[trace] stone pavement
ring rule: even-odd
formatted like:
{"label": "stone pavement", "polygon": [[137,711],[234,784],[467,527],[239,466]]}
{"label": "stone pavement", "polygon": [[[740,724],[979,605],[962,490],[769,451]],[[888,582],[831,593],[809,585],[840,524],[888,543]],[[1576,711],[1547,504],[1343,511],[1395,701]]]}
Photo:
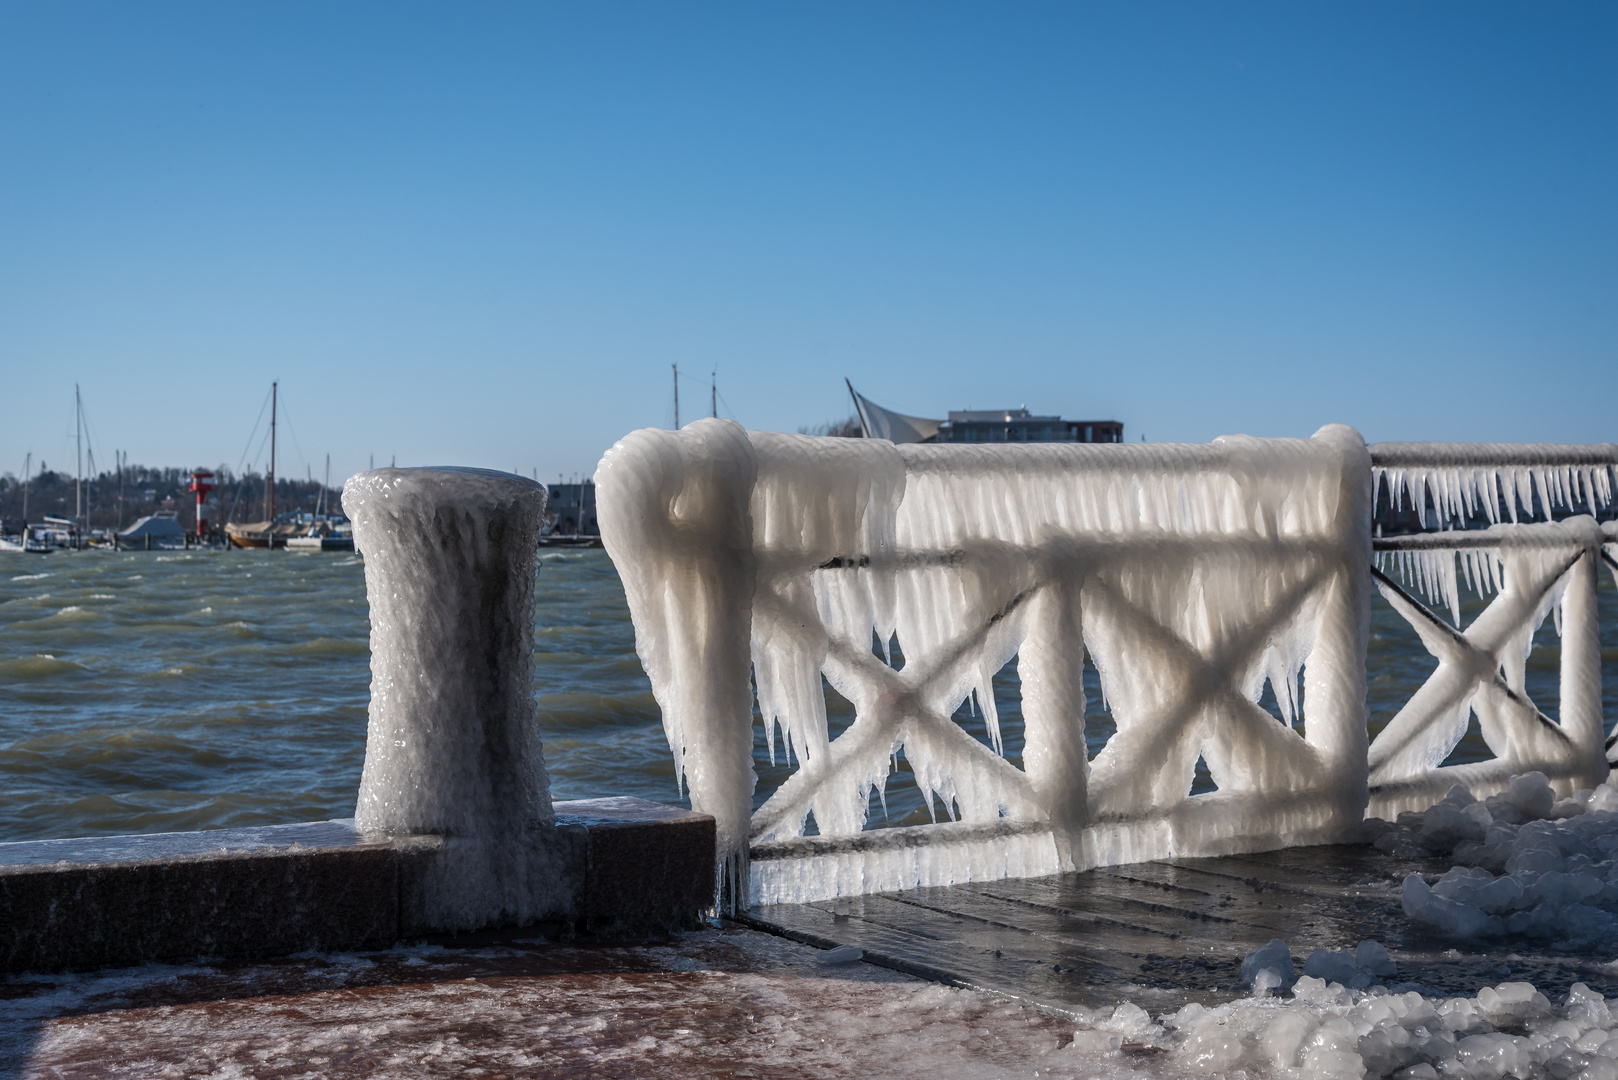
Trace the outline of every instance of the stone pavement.
{"label": "stone pavement", "polygon": [[1098,1063],[1073,1047],[1074,1023],[991,995],[939,986],[860,962],[827,963],[827,953],[775,937],[732,926],[681,934],[651,945],[585,945],[516,940],[467,946],[421,945],[369,952],[308,954],[263,961],[196,961],[75,974],[9,976],[0,985],[0,1077],[659,1077],[932,1077],[1131,1076],[1164,1062],[1145,1053]]}

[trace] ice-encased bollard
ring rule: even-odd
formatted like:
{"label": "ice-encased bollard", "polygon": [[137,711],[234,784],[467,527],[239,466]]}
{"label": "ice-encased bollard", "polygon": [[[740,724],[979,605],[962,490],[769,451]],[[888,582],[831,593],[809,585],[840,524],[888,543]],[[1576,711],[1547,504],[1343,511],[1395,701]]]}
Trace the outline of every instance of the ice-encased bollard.
{"label": "ice-encased bollard", "polygon": [[356,826],[364,831],[447,837],[420,888],[424,922],[450,930],[547,916],[555,847],[547,836],[554,819],[533,697],[533,624],[537,541],[546,500],[545,488],[527,478],[488,470],[447,468],[386,468],[353,476],[344,486],[343,509],[353,519],[357,549],[363,554],[371,621],[372,680],[366,755],[356,810]]}

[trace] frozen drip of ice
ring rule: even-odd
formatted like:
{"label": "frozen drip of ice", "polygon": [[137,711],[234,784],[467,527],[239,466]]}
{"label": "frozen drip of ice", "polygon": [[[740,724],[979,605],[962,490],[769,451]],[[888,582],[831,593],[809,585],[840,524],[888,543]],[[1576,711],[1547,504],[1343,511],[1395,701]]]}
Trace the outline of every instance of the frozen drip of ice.
{"label": "frozen drip of ice", "polygon": [[544,836],[554,820],[533,697],[533,626],[537,539],[547,494],[542,486],[521,476],[467,468],[390,468],[356,475],[346,482],[342,499],[364,559],[371,623],[372,680],[366,753],[355,820],[360,830],[444,837],[423,893],[428,910],[415,914],[442,929],[478,926],[502,917],[521,920],[545,913],[554,873]]}

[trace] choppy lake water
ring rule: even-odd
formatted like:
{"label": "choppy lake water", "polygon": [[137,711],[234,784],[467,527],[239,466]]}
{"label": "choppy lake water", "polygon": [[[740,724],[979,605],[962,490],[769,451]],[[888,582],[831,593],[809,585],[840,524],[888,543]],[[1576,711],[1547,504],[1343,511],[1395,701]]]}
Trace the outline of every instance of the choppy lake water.
{"label": "choppy lake water", "polygon": [[[351,816],[363,757],[369,680],[368,626],[362,564],[357,556],[328,553],[234,552],[7,555],[0,567],[0,841],[270,824]],[[538,713],[555,799],[625,794],[681,804],[655,701],[634,652],[633,634],[617,573],[603,552],[546,553],[539,579],[536,642]],[[1407,625],[1376,598],[1369,658],[1373,731],[1385,723],[1436,665]],[[1601,598],[1605,706],[1609,729],[1618,714],[1618,592],[1603,571]],[[930,820],[901,757],[883,809],[873,797],[874,822],[895,825]],[[1530,694],[1551,716],[1556,716],[1557,638],[1547,622],[1529,668]],[[995,680],[1007,752],[1019,764],[1022,743],[1014,663]],[[1092,744],[1103,743],[1111,728],[1092,669],[1089,673]],[[756,743],[761,800],[786,772],[770,764],[761,726]],[[1456,760],[1487,756],[1480,743],[1469,737]],[[834,702],[830,716],[835,734],[852,717]],[[981,734],[981,724],[963,714],[963,723]]]}

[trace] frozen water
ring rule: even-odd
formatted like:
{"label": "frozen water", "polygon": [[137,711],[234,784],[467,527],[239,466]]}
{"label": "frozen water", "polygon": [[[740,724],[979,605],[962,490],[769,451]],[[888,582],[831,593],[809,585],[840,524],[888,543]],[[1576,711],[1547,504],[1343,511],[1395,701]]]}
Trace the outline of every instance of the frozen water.
{"label": "frozen water", "polygon": [[546,498],[543,486],[518,476],[473,468],[383,469],[352,476],[345,485],[342,505],[354,522],[357,547],[363,552],[370,611],[372,680],[366,753],[355,820],[360,830],[443,836],[425,893],[427,923],[447,929],[480,926],[504,917],[523,921],[549,912],[548,893],[556,871],[540,833],[554,820],[533,698],[533,611],[537,540]]}
{"label": "frozen water", "polygon": [[1291,988],[1297,978],[1293,957],[1285,941],[1273,938],[1269,943],[1245,957],[1239,971],[1238,984],[1245,988],[1251,988],[1260,993],[1277,989],[1286,990]]}
{"label": "frozen water", "polygon": [[[1464,631],[1445,623],[1385,578],[1377,582],[1386,599],[1411,623],[1424,645],[1439,661],[1438,668],[1370,745],[1371,812],[1385,817],[1427,806],[1458,782],[1481,794],[1498,793],[1512,775],[1536,771],[1548,775],[1554,791],[1563,795],[1601,783],[1608,774],[1602,719],[1599,628],[1596,617],[1597,561],[1613,531],[1586,516],[1557,522],[1495,527],[1466,535],[1493,548],[1462,553],[1491,567],[1474,579],[1499,587],[1499,593]],[[1560,720],[1550,721],[1527,696],[1525,671],[1536,631],[1553,614],[1560,636]],[[1394,555],[1419,557],[1420,579],[1451,605],[1456,604],[1455,551],[1436,548]],[[1495,759],[1466,765],[1440,766],[1466,732],[1473,715]],[[1451,830],[1468,828],[1458,806],[1433,812],[1430,828]],[[1422,540],[1450,543],[1439,533]]]}
{"label": "frozen water", "polygon": [[[1384,590],[1440,661],[1439,670],[1366,751],[1364,676],[1373,480],[1447,514],[1524,503],[1536,516],[1556,507],[1607,505],[1616,447],[1379,445],[1375,466],[1357,431],[1332,424],[1309,439],[1221,438],[1206,446],[928,445],[751,433],[728,421],[702,420],[679,432],[633,432],[604,456],[597,475],[604,540],[620,573],[670,745],[695,807],[718,819],[727,904],[782,901],[1344,839],[1357,827],[1369,799],[1386,816],[1434,802],[1455,781],[1493,795],[1513,773],[1542,770],[1562,796],[1605,779],[1594,597],[1596,549],[1617,535],[1586,517],[1473,532],[1461,556],[1443,533],[1391,557],[1457,617],[1460,581],[1501,595],[1462,633],[1385,581]],[[902,754],[928,808],[941,807],[952,827],[853,845]],[[1549,615],[1563,632],[1560,723],[1545,718],[1522,691],[1532,634]],[[1004,760],[991,679],[1015,655],[1026,739],[1020,770]],[[1089,654],[1117,728],[1095,760],[1087,760],[1083,673]],[[771,758],[797,768],[754,813],[752,749],[755,701]],[[1442,767],[1475,712],[1495,761]],[[854,705],[854,723],[831,740],[824,685]],[[950,718],[965,703],[982,712],[982,743]],[[1189,795],[1200,760],[1218,790]],[[1433,828],[1469,829],[1462,808]],[[768,853],[749,876],[749,850]],[[1269,693],[1280,717],[1257,705]]]}
{"label": "frozen water", "polygon": [[1307,974],[1298,977],[1291,997],[1256,996],[1215,1007],[1193,1004],[1156,1018],[1130,1016],[1128,1036],[1117,1035],[1118,1019],[1130,1006],[1098,1010],[1075,1035],[1074,1046],[1104,1062],[1125,1060],[1124,1041],[1165,1051],[1165,1066],[1158,1075],[1204,1074],[1361,1080],[1368,1078],[1501,1080],[1505,1077],[1618,1077],[1618,999],[1609,1000],[1576,982],[1563,1002],[1553,1003],[1528,983],[1510,982],[1483,988],[1473,997],[1431,998],[1413,990],[1393,990],[1352,959],[1376,943],[1367,942],[1358,950],[1319,951],[1310,962],[1343,970],[1361,989]]}
{"label": "frozen water", "polygon": [[[822,839],[857,835],[901,752],[928,802],[993,835],[982,843],[939,836],[936,851],[897,846],[835,848],[815,865],[779,859],[751,897],[778,901],[863,891],[1343,838],[1359,825],[1365,798],[1364,662],[1370,505],[1370,461],[1358,432],[1334,424],[1310,439],[1222,438],[1207,446],[936,446],[751,433],[728,421],[702,420],[679,432],[636,431],[606,454],[597,473],[603,537],[624,581],[638,641],[676,761],[697,809],[715,815],[732,887],[741,884],[749,842],[792,842],[813,822]],[[1018,656],[1026,742],[1021,771],[1001,757],[990,679],[1014,654]],[[799,769],[751,816],[753,689],[772,753],[779,748]],[[1085,650],[1095,661],[1118,731],[1093,763],[1085,758],[1083,674]],[[835,742],[828,736],[822,678],[854,705],[855,721]],[[949,718],[967,700],[982,708],[991,746],[974,740]],[[1205,760],[1219,791],[1189,796],[1197,759]],[[872,653],[873,641],[898,640],[905,659],[899,670]],[[1268,685],[1282,708],[1281,722],[1256,705]]]}
{"label": "frozen water", "polygon": [[1423,813],[1403,813],[1395,826],[1383,822],[1375,845],[1385,851],[1447,855],[1456,865],[1433,884],[1412,873],[1403,884],[1403,903],[1407,916],[1455,938],[1517,936],[1548,941],[1568,949],[1618,942],[1618,790],[1605,783],[1558,800],[1544,774],[1532,773],[1513,777],[1504,792],[1479,803],[1466,788],[1457,786],[1439,803]]}
{"label": "frozen water", "polygon": [[1441,527],[1480,513],[1492,523],[1522,518],[1548,520],[1556,507],[1599,509],[1613,502],[1618,445],[1381,443],[1376,446],[1374,473],[1379,495],[1385,491],[1392,506],[1412,506],[1424,527],[1428,527],[1429,502],[1439,518],[1432,526]]}

